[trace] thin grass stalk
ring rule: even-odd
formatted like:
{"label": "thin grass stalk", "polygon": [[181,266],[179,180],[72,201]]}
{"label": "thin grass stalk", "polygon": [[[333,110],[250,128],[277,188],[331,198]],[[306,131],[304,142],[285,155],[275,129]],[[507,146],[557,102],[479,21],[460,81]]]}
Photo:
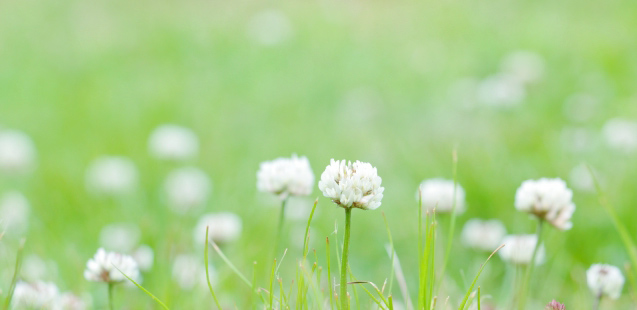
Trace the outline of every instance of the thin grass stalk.
{"label": "thin grass stalk", "polygon": [[[130,281],[141,290],[149,296],[156,302],[161,305],[163,309],[169,310],[169,307],[163,302],[149,291],[142,286],[120,270],[117,266],[113,265],[114,269],[115,268]],[[109,298],[109,306],[111,310],[113,306],[112,297],[112,292],[114,284],[115,283],[109,282],[108,286],[109,286],[108,290]]]}
{"label": "thin grass stalk", "polygon": [[481,310],[481,288],[482,287],[478,286],[477,295],[477,310]]}
{"label": "thin grass stalk", "polygon": [[459,308],[459,310],[463,310],[465,307],[474,287],[477,282],[478,279],[486,265],[489,261],[495,254],[497,252],[503,247],[506,246],[503,244],[498,247],[495,251],[493,251],[487,259],[481,266],[466,294]]}
{"label": "thin grass stalk", "polygon": [[273,285],[277,263],[276,264],[276,259],[275,257],[271,273],[270,281],[269,286],[269,309],[274,309],[273,304],[274,296]]}
{"label": "thin grass stalk", "polygon": [[212,246],[215,251],[221,258],[229,267],[245,284],[251,288],[253,288],[252,284],[236,267],[225,255],[214,241],[210,240],[209,242]]}
{"label": "thin grass stalk", "polygon": [[114,308],[113,295],[113,286],[114,286],[113,282],[108,282],[107,286],[108,294],[108,305],[110,310],[113,310]]}
{"label": "thin grass stalk", "polygon": [[543,233],[544,220],[539,218],[538,225],[536,231],[537,238],[537,242],[534,248],[531,260],[526,270],[521,288],[520,295],[520,299],[518,309],[523,310],[525,309],[528,296],[529,295],[531,278],[536,262],[537,255],[541,246],[542,239]]}
{"label": "thin grass stalk", "polygon": [[223,310],[222,309],[211,284],[209,274],[209,247],[208,242],[209,230],[209,226],[206,226],[206,237],[204,243],[205,243],[204,248],[204,260],[206,276],[207,285],[211,294],[216,305],[219,310]]}
{"label": "thin grass stalk", "polygon": [[[451,216],[450,221],[449,230],[447,234],[447,243],[444,255],[444,259],[442,267],[439,275],[441,281],[445,274],[452,248],[455,230],[456,218],[456,213],[457,201],[456,197],[458,184],[457,179],[457,169],[458,161],[457,150],[455,147],[452,153],[452,174],[453,180],[452,203]],[[438,282],[442,285],[443,281]],[[440,287],[438,285],[436,292]]]}
{"label": "thin grass stalk", "polygon": [[347,295],[347,278],[348,262],[349,246],[351,223],[351,216],[352,208],[345,208],[345,228],[343,250],[341,264],[341,278],[340,287],[341,309],[344,310],[349,310],[349,305]]}
{"label": "thin grass stalk", "polygon": [[16,258],[16,262],[14,266],[14,272],[8,292],[4,305],[3,309],[8,310],[10,306],[13,296],[17,282],[18,275],[21,267],[22,262],[23,252],[25,241],[25,239],[22,239],[18,248]]}
{"label": "thin grass stalk", "polygon": [[389,281],[388,291],[391,296],[392,291],[393,281],[395,272],[394,267],[395,254],[393,240],[390,228],[386,217],[384,212],[382,212],[382,214],[387,232],[388,233],[389,245],[391,249],[391,267]]}
{"label": "thin grass stalk", "polygon": [[285,209],[287,202],[287,197],[283,199],[282,198],[277,228],[277,232],[274,250],[275,251],[274,256],[278,250],[282,236],[282,234],[285,218]]}

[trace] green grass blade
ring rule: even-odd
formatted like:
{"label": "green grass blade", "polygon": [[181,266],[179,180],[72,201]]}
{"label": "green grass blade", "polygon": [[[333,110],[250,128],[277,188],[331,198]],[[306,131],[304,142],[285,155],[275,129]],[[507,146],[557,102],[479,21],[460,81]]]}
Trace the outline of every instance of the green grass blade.
{"label": "green grass blade", "polygon": [[211,284],[209,274],[209,257],[208,259],[209,253],[208,239],[209,231],[209,226],[207,226],[206,229],[206,237],[204,242],[205,244],[204,249],[205,247],[204,257],[205,263],[204,261],[205,266],[206,278],[207,284],[210,292],[218,309],[220,310],[222,309]]}
{"label": "green grass blade", "polygon": [[215,251],[229,267],[243,282],[251,288],[253,287],[252,283],[242,274],[230,260],[226,257],[218,246],[214,241],[211,240],[209,241]]}
{"label": "green grass blade", "polygon": [[478,279],[486,265],[489,261],[495,254],[497,252],[503,247],[506,246],[503,244],[498,247],[495,251],[493,251],[487,259],[481,266],[477,274],[467,292],[459,308],[459,310],[464,310],[465,306]]}
{"label": "green grass blade", "polygon": [[16,262],[14,268],[14,272],[8,292],[4,305],[4,310],[8,310],[10,306],[15,288],[17,284],[17,280],[22,261],[23,252],[25,241],[25,239],[22,239],[18,248],[16,258]]}
{"label": "green grass blade", "polygon": [[[444,259],[442,267],[439,276],[441,280],[444,277],[449,260],[453,243],[454,235],[455,231],[456,217],[456,213],[457,201],[456,197],[458,184],[457,179],[457,167],[458,163],[457,148],[452,151],[452,171],[453,181],[452,204],[451,217],[450,221],[449,230],[447,234],[447,243],[444,255]],[[443,281],[439,281],[441,285]]]}
{"label": "green grass blade", "polygon": [[277,265],[276,259],[275,257],[274,262],[272,268],[269,286],[269,308],[267,309],[274,309],[273,306],[274,293],[273,289],[273,285],[275,274],[276,267]]}
{"label": "green grass blade", "polygon": [[303,254],[303,259],[305,260],[307,256],[309,239],[308,241],[309,234],[309,230],[311,223],[316,207],[318,203],[318,197],[315,201],[310,214],[306,228],[304,237]]}
{"label": "green grass blade", "polygon": [[389,281],[388,291],[391,296],[392,291],[394,275],[395,273],[394,266],[395,254],[393,241],[391,231],[386,217],[384,212],[382,212],[382,214],[387,232],[389,241],[389,245],[391,249],[391,256],[390,254],[391,262],[391,267]]}
{"label": "green grass blade", "polygon": [[163,302],[150,292],[127,275],[121,271],[118,267],[113,264],[114,269],[115,268],[130,281],[145,293],[149,296],[156,302],[161,305],[163,309],[169,310],[169,309],[164,302]]}

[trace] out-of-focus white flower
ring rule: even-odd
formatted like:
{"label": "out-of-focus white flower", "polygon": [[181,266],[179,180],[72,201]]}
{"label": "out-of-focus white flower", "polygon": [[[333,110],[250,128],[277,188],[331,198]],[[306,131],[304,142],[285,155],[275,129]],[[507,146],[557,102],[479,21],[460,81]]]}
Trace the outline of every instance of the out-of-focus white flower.
{"label": "out-of-focus white flower", "polygon": [[582,93],[578,93],[572,95],[568,97],[564,104],[563,110],[566,117],[572,121],[581,123],[586,122],[592,119],[597,113],[597,108],[599,105],[599,99],[589,94]]}
{"label": "out-of-focus white flower", "polygon": [[85,301],[79,297],[71,293],[64,293],[58,297],[52,310],[83,310],[88,309]]}
{"label": "out-of-focus white flower", "polygon": [[30,208],[29,203],[25,196],[21,193],[17,191],[8,191],[0,196],[0,233],[4,232],[8,236],[20,236],[27,232],[28,227]]}
{"label": "out-of-focus white flower", "polygon": [[52,283],[40,281],[29,283],[20,280],[16,285],[12,301],[12,309],[20,310],[27,309],[48,309],[53,308],[58,297],[59,291],[56,285]]}
{"label": "out-of-focus white flower", "polygon": [[464,244],[472,248],[484,251],[493,251],[502,244],[502,241],[506,233],[506,229],[500,220],[490,220],[470,219],[464,226],[461,237]]}
{"label": "out-of-focus white flower", "polygon": [[[507,262],[518,265],[527,265],[531,263],[533,252],[537,243],[537,235],[508,235],[503,240],[504,247],[498,251],[499,254],[502,259]],[[545,259],[545,253],[544,244],[539,246],[535,261],[535,265],[539,265],[543,263]]]}
{"label": "out-of-focus white flower", "polygon": [[32,254],[25,257],[22,262],[21,271],[22,279],[30,281],[34,281],[42,279],[52,279],[56,277],[58,271],[58,267],[56,262],[51,260],[47,261],[44,260],[40,257],[34,254]]}
{"label": "out-of-focus white flower", "polygon": [[84,272],[84,276],[87,281],[113,283],[127,281],[127,280],[124,274],[139,283],[141,281],[141,277],[138,266],[135,260],[130,256],[114,252],[108,252],[101,248],[100,248],[92,259],[87,262],[86,270]]}
{"label": "out-of-focus white flower", "polygon": [[0,172],[11,174],[21,174],[27,172],[32,169],[35,163],[36,155],[36,150],[33,142],[30,137],[21,131],[13,130],[4,130],[0,129]]}
{"label": "out-of-focus white flower", "polygon": [[128,158],[116,156],[102,156],[92,162],[87,171],[86,178],[87,188],[91,191],[99,194],[110,195],[120,195],[128,193],[136,188],[138,181],[138,173],[135,164]]}
{"label": "out-of-focus white flower", "polygon": [[540,80],[543,77],[545,69],[545,65],[544,60],[541,55],[531,51],[519,50],[509,54],[502,60],[501,68],[502,72],[509,74],[522,83],[526,84],[536,82]]}
{"label": "out-of-focus white flower", "polygon": [[582,191],[586,191],[591,192],[595,190],[594,180],[593,179],[590,172],[585,164],[579,164],[572,169],[569,175],[569,183],[575,188]]}
{"label": "out-of-focus white flower", "polygon": [[621,119],[614,119],[608,120],[603,127],[602,132],[604,139],[609,147],[617,151],[629,154],[634,153],[637,149],[637,122],[629,120]]}
{"label": "out-of-focus white flower", "polygon": [[593,264],[587,271],[587,283],[590,289],[596,297],[600,298],[603,296],[607,296],[612,299],[617,299],[620,297],[625,280],[619,268],[611,265],[601,264]]}
{"label": "out-of-focus white flower", "polygon": [[112,251],[124,253],[129,253],[138,245],[141,237],[141,231],[137,225],[130,223],[112,223],[103,227],[100,232],[100,245],[106,249]]}
{"label": "out-of-focus white flower", "polygon": [[594,135],[592,131],[588,129],[580,127],[566,127],[561,130],[560,136],[560,143],[564,148],[566,150],[573,153],[581,153],[587,151],[592,148],[594,140]]}
{"label": "out-of-focus white flower", "polygon": [[168,175],[164,183],[164,189],[168,206],[174,211],[178,213],[185,213],[195,208],[203,206],[207,201],[210,195],[212,183],[207,174],[198,168],[190,167],[175,169]]}
{"label": "out-of-focus white flower", "polygon": [[132,253],[132,257],[135,259],[141,271],[147,271],[151,269],[154,264],[154,251],[151,246],[145,245],[141,245]]}
{"label": "out-of-focus white flower", "polygon": [[564,230],[569,230],[572,226],[571,217],[575,210],[575,205],[572,201],[573,194],[564,181],[558,178],[551,179],[547,178],[543,178],[536,180],[528,180],[523,182],[516,192],[515,201],[515,206],[517,210],[529,213],[536,216],[542,220],[545,220],[557,229]]}
{"label": "out-of-focus white flower", "polygon": [[498,74],[485,78],[478,87],[477,93],[478,101],[487,106],[499,107],[503,107],[503,108],[516,106],[520,104],[524,101],[526,94],[524,87],[515,77],[507,74]]}
{"label": "out-of-focus white flower", "polygon": [[291,197],[286,204],[285,214],[286,218],[293,220],[303,221],[307,222],[307,220],[311,211],[314,201],[309,199],[305,197]]}
{"label": "out-of-focus white flower", "polygon": [[[422,204],[427,210],[432,211],[435,209],[436,213],[448,213],[452,212],[454,201],[454,182],[455,181],[437,178],[424,180],[419,186],[420,195],[422,196]],[[460,184],[456,183],[455,196],[455,212],[458,214],[465,212],[465,192]],[[417,199],[419,194],[417,191],[416,195]]]}
{"label": "out-of-focus white flower", "polygon": [[[173,263],[172,274],[173,278],[182,290],[191,290],[198,284],[205,288],[207,284],[205,268],[201,258],[197,255],[185,254],[180,254],[175,259]],[[216,271],[210,263],[208,268],[211,285],[215,285],[217,281],[217,275]]]}
{"label": "out-of-focus white flower", "polygon": [[357,161],[353,163],[342,160],[337,160],[331,159],[330,163],[322,174],[318,186],[325,197],[329,198],[335,203],[344,208],[359,208],[365,210],[372,210],[376,209],[381,205],[384,189],[381,185],[382,179],[378,176],[376,167],[374,167],[369,163]]}
{"label": "out-of-focus white flower", "polygon": [[156,128],[151,134],[149,141],[149,150],[152,155],[159,159],[166,160],[174,160],[178,161],[183,160],[187,160],[197,156],[199,149],[199,140],[195,133],[191,130],[181,126],[169,124],[165,124]]}
{"label": "out-of-focus white flower", "polygon": [[234,213],[226,212],[222,212],[218,213],[210,213],[203,216],[201,218],[197,224],[193,233],[194,235],[194,239],[197,245],[203,245],[204,243],[206,232],[206,227],[209,227],[208,239],[216,243],[228,243],[234,241],[240,236],[242,228],[242,223],[240,217]]}
{"label": "out-of-focus white flower", "polygon": [[314,183],[314,176],[307,157],[297,157],[294,153],[291,158],[280,158],[270,161],[262,162],[257,173],[257,189],[262,192],[271,193],[280,196],[283,200],[289,196],[305,196],[311,194]]}
{"label": "out-of-focus white flower", "polygon": [[273,46],[281,43],[289,39],[293,33],[292,25],[287,16],[279,10],[270,9],[258,13],[251,19],[248,25],[247,32],[248,36],[257,43],[267,46]]}

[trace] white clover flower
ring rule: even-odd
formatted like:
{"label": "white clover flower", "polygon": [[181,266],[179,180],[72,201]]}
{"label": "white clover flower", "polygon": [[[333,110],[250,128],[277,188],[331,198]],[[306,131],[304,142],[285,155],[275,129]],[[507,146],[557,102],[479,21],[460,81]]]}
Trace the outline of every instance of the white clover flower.
{"label": "white clover flower", "polygon": [[[173,279],[174,279],[182,290],[191,290],[198,284],[202,287],[207,287],[206,274],[205,267],[200,256],[188,254],[180,254],[175,259],[173,263],[172,272]],[[216,271],[210,263],[208,266],[209,278],[212,286],[218,282]]]}
{"label": "white clover flower", "polygon": [[[454,201],[454,181],[436,178],[432,179],[426,180],[419,185],[419,192],[416,193],[416,198],[420,194],[422,198],[422,204],[427,210],[432,211],[435,209],[436,213],[448,213],[452,212]],[[455,211],[458,215],[465,211],[465,192],[460,184],[456,183],[455,198]]]}
{"label": "white clover flower", "polygon": [[87,262],[86,270],[84,272],[84,276],[87,281],[113,283],[122,282],[127,280],[124,274],[137,282],[141,281],[141,277],[138,266],[135,260],[130,256],[114,252],[108,252],[101,248],[100,248],[92,259]]}
{"label": "white clover flower", "polygon": [[602,129],[603,136],[608,146],[612,149],[627,154],[631,154],[637,151],[637,122],[629,120],[616,118],[607,121]]}
{"label": "white clover flower", "polygon": [[280,158],[270,161],[262,162],[257,173],[257,189],[262,192],[271,193],[280,196],[283,200],[289,196],[306,196],[311,194],[314,183],[314,176],[308,160],[305,156],[298,158],[294,153],[291,158]]}
{"label": "white clover flower", "polygon": [[175,212],[183,214],[198,207],[202,207],[207,201],[211,193],[212,183],[207,174],[198,168],[190,167],[175,169],[168,175],[164,183],[164,190],[169,207]]}
{"label": "white clover flower", "polygon": [[519,50],[508,54],[503,60],[501,66],[501,71],[509,74],[519,81],[524,84],[532,83],[538,81],[544,76],[545,66],[544,60],[541,55],[531,51]]}
{"label": "white clover flower", "polygon": [[498,74],[493,76],[488,77],[482,81],[478,87],[477,94],[478,101],[487,106],[507,108],[520,105],[524,100],[526,96],[526,92],[523,85],[513,76],[506,74]]}
{"label": "white clover flower", "polygon": [[40,281],[30,283],[19,281],[15,287],[14,294],[12,300],[12,309],[20,310],[27,309],[49,309],[53,307],[58,297],[59,291],[56,285],[52,283]]}
{"label": "white clover flower", "polygon": [[137,247],[141,238],[141,232],[138,226],[132,223],[113,223],[105,226],[101,229],[99,238],[101,247],[102,247],[108,250],[123,253],[128,253]]}
{"label": "white clover flower", "polygon": [[330,163],[322,174],[318,186],[325,197],[329,198],[335,203],[344,208],[359,208],[365,210],[373,210],[378,208],[381,204],[384,189],[381,185],[382,180],[377,173],[377,169],[368,163],[357,161],[353,163],[342,160],[338,160],[331,159]]}
{"label": "white clover flower", "polygon": [[492,252],[502,244],[502,241],[506,233],[506,229],[500,220],[490,220],[470,219],[465,225],[462,231],[461,237],[464,244],[469,247],[479,250]]}
{"label": "white clover flower", "polygon": [[293,31],[291,22],[283,12],[274,9],[270,9],[257,13],[250,21],[247,28],[247,35],[257,43],[266,46],[273,46],[281,43],[291,38]]}
{"label": "white clover flower", "polygon": [[0,172],[11,174],[22,174],[32,169],[35,164],[36,154],[35,146],[30,137],[21,131],[13,130],[0,130]]}
{"label": "white clover flower", "polygon": [[[518,265],[526,265],[530,264],[537,241],[537,235],[509,235],[504,238],[502,243],[506,245],[498,251],[499,254],[502,259],[507,262]],[[545,251],[543,243],[538,249],[535,261],[536,266],[543,263],[545,259]]]}
{"label": "white clover flower", "polygon": [[151,246],[145,245],[140,245],[132,254],[132,256],[135,260],[142,271],[147,271],[151,269],[154,264],[154,251]]}
{"label": "white clover flower", "polygon": [[572,191],[569,189],[564,181],[558,178],[550,179],[546,178],[542,178],[538,180],[528,180],[523,182],[516,192],[515,201],[515,206],[517,210],[529,213],[534,215],[541,219],[546,221],[556,228],[562,230],[569,230],[572,226],[570,220],[575,210],[575,206],[572,200]]}
{"label": "white clover flower", "polygon": [[84,310],[88,309],[85,301],[79,297],[71,293],[64,293],[58,297],[54,304],[53,310]]}
{"label": "white clover flower", "polygon": [[191,130],[181,126],[169,124],[165,124],[156,128],[152,133],[149,139],[149,150],[152,155],[159,159],[166,160],[174,160],[178,161],[187,160],[196,157],[199,151],[199,140],[195,133]]}
{"label": "white clover flower", "polygon": [[617,299],[620,297],[625,280],[619,268],[611,265],[601,264],[594,264],[586,271],[587,279],[587,283],[590,289],[596,297],[600,298],[603,296],[607,296],[612,299]]}
{"label": "white clover flower", "polygon": [[0,197],[0,234],[4,233],[8,236],[20,236],[25,234],[28,228],[29,221],[30,207],[28,200],[23,194],[17,191],[9,191],[4,193]]}
{"label": "white clover flower", "polygon": [[194,239],[197,245],[203,245],[204,243],[206,232],[206,227],[209,227],[208,239],[216,243],[228,243],[236,240],[240,236],[242,229],[242,222],[239,216],[233,213],[227,212],[222,212],[218,213],[210,213],[203,216],[201,218],[197,224],[193,233],[194,235]]}
{"label": "white clover flower", "polygon": [[136,188],[138,181],[138,172],[134,163],[128,158],[116,156],[102,156],[92,162],[87,171],[86,178],[87,188],[94,193],[108,195],[120,195],[128,193]]}

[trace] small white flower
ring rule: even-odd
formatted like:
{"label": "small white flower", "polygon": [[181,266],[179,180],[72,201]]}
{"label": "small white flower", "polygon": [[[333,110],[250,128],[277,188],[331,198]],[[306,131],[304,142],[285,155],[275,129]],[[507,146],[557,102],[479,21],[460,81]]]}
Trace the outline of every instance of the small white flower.
{"label": "small white flower", "polygon": [[607,121],[603,127],[602,132],[604,138],[607,144],[611,149],[628,154],[634,153],[637,149],[637,122],[623,119],[612,119]]}
{"label": "small white flower", "polygon": [[575,206],[572,200],[572,191],[569,189],[564,181],[558,178],[550,179],[546,178],[542,178],[538,180],[528,180],[523,182],[516,192],[515,201],[515,206],[517,210],[529,213],[534,215],[541,219],[545,220],[556,228],[562,230],[567,230],[572,227],[571,218],[575,210]]}
{"label": "small white flower", "polygon": [[[431,211],[435,210],[436,213],[448,213],[452,212],[454,201],[454,181],[436,178],[422,181],[419,187],[422,198],[422,204],[427,210]],[[458,215],[465,211],[465,192],[460,184],[456,183],[455,198],[455,211]],[[417,199],[419,193],[417,192]]]}
{"label": "small white flower", "polygon": [[600,298],[603,296],[607,296],[612,299],[617,299],[620,297],[625,280],[619,268],[611,265],[601,264],[594,264],[586,271],[587,279],[587,283],[590,289],[596,297]]}
{"label": "small white flower", "polygon": [[154,251],[151,246],[145,245],[141,245],[132,253],[132,257],[135,259],[141,271],[147,271],[151,269],[154,263]]}
{"label": "small white flower", "polygon": [[53,310],[83,310],[88,309],[85,301],[79,297],[71,293],[65,293],[61,295],[55,302],[55,307],[54,305]]}
{"label": "small white flower", "polygon": [[103,156],[93,161],[87,170],[86,179],[87,188],[91,191],[95,193],[107,195],[120,195],[128,193],[136,188],[138,181],[138,173],[135,165],[129,158],[114,156]]}
{"label": "small white flower", "polygon": [[174,160],[178,161],[187,160],[196,157],[199,151],[199,141],[195,133],[191,130],[187,128],[170,124],[166,124],[158,127],[153,131],[149,139],[149,150],[152,155],[159,159],[166,160]]}
{"label": "small white flower", "polygon": [[482,81],[478,87],[477,93],[478,101],[487,106],[507,108],[519,105],[524,101],[526,94],[524,87],[515,77],[507,74],[499,74],[488,77]]}
{"label": "small white flower", "polygon": [[52,283],[40,281],[29,283],[20,281],[16,284],[12,302],[12,309],[20,310],[27,309],[48,309],[53,308],[58,297],[59,291],[56,285]]}
{"label": "small white flower", "polygon": [[103,227],[100,232],[100,245],[104,248],[108,250],[123,253],[130,253],[138,244],[141,237],[141,232],[138,226],[132,223],[112,223]]}
{"label": "small white flower", "polygon": [[266,46],[273,46],[281,43],[289,39],[293,35],[292,25],[287,16],[282,12],[278,10],[270,9],[258,13],[252,18],[248,25],[247,32],[249,37],[257,43]]}
{"label": "small white flower", "polygon": [[501,245],[504,237],[506,233],[506,229],[500,220],[490,220],[470,219],[465,225],[462,231],[461,237],[464,244],[470,247],[478,250],[491,252]]}
{"label": "small white flower", "polygon": [[506,73],[509,74],[522,83],[525,84],[536,82],[540,80],[544,75],[545,67],[544,59],[537,53],[531,51],[519,50],[511,53],[504,58],[501,65],[501,70]]}
{"label": "small white flower", "polygon": [[17,191],[9,191],[4,193],[0,197],[0,234],[4,233],[8,236],[20,236],[25,234],[28,228],[29,221],[30,207],[29,202],[23,194]]}
{"label": "small white flower", "polygon": [[294,153],[291,158],[280,158],[270,161],[262,162],[257,173],[257,189],[262,192],[271,193],[280,196],[283,200],[289,196],[306,196],[311,194],[314,183],[314,176],[308,160],[305,156],[298,158]]}
{"label": "small white flower", "polygon": [[377,173],[377,169],[368,163],[357,161],[353,163],[342,160],[338,160],[331,159],[330,163],[322,174],[318,186],[325,197],[329,198],[335,203],[344,208],[359,208],[365,210],[372,210],[376,209],[381,205],[384,189],[381,185],[382,180]]}
{"label": "small white flower", "polygon": [[127,281],[127,280],[124,274],[137,282],[141,281],[141,278],[138,266],[135,260],[130,256],[114,252],[108,252],[101,248],[100,248],[92,259],[87,262],[86,269],[84,272],[84,276],[87,281],[113,283]]}
{"label": "small white flower", "polygon": [[[191,290],[198,284],[203,287],[207,287],[206,273],[202,258],[200,256],[187,254],[180,254],[175,259],[173,263],[172,274],[173,278],[182,290]],[[211,285],[215,285],[217,281],[217,272],[210,263],[208,266],[209,277]]]}
{"label": "small white flower", "polygon": [[29,136],[22,132],[15,130],[0,130],[0,171],[9,174],[21,174],[27,172],[32,169],[35,163],[36,155],[35,145]]}
{"label": "small white flower", "polygon": [[193,167],[186,167],[174,170],[168,175],[164,183],[164,189],[168,205],[175,212],[183,214],[197,207],[202,207],[207,201],[210,195],[212,183],[207,174],[201,170]]}
{"label": "small white flower", "polygon": [[[498,252],[502,259],[507,262],[518,265],[526,265],[530,264],[537,241],[537,235],[509,235],[504,238],[502,242],[505,246]],[[545,253],[544,244],[539,246],[535,261],[535,265],[539,265],[543,263],[545,259]]]}
{"label": "small white flower", "polygon": [[212,213],[202,216],[197,224],[193,234],[194,239],[197,245],[203,245],[204,243],[206,232],[206,227],[209,227],[208,238],[216,243],[229,243],[239,238],[242,228],[242,223],[240,217],[234,213],[226,212],[221,212],[219,213]]}

